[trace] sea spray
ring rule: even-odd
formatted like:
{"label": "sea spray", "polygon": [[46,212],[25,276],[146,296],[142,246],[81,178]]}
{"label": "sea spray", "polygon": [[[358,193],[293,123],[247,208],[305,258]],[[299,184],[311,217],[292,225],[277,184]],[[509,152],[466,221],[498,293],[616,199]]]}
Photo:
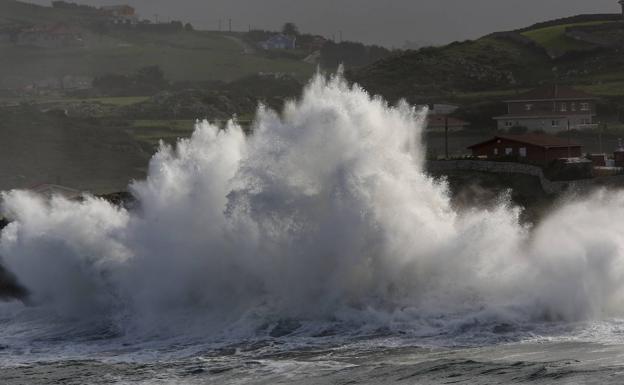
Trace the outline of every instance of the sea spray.
{"label": "sea spray", "polygon": [[4,264],[30,292],[30,303],[56,315],[75,320],[98,315],[133,330],[155,326],[185,332],[188,325],[196,325],[206,336],[237,328],[249,333],[264,332],[263,324],[285,320],[344,323],[356,328],[449,329],[465,322],[531,322],[549,320],[573,321],[621,314],[624,262],[624,193],[601,192],[585,200],[565,204],[533,230],[519,224],[519,210],[504,202],[492,208],[454,212],[445,183],[424,174],[424,148],[421,140],[425,111],[416,111],[405,103],[393,106],[355,86],[349,87],[339,75],[328,79],[318,74],[306,87],[300,100],[288,103],[282,114],[260,107],[249,138],[234,120],[223,129],[207,122],[198,122],[191,138],[180,140],[175,147],[162,145],[150,163],[147,179],[129,186],[138,203],[129,211],[90,196],[79,202],[56,197],[49,200],[21,191],[3,193],[3,213],[14,220],[1,234],[0,249]]}

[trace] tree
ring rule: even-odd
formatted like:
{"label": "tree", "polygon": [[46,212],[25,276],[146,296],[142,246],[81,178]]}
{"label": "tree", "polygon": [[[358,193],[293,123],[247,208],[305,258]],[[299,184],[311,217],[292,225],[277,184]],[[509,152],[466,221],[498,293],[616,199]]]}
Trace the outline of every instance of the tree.
{"label": "tree", "polygon": [[282,33],[286,35],[297,36],[299,35],[299,30],[295,23],[290,22],[286,22],[288,23],[285,23],[282,29]]}
{"label": "tree", "polygon": [[179,31],[184,30],[184,24],[180,21],[175,21],[175,20],[170,22],[170,26],[176,31]]}
{"label": "tree", "polygon": [[134,80],[137,87],[138,88],[143,91],[157,91],[162,89],[166,87],[167,83],[163,72],[161,68],[157,66],[147,66],[139,69],[134,76]]}
{"label": "tree", "polygon": [[194,31],[194,28],[192,24],[190,23],[186,23],[184,27],[186,31]]}
{"label": "tree", "polygon": [[127,94],[127,90],[130,85],[130,78],[124,75],[110,74],[105,74],[100,76],[95,77],[92,83],[93,88],[98,90],[105,95],[123,95]]}

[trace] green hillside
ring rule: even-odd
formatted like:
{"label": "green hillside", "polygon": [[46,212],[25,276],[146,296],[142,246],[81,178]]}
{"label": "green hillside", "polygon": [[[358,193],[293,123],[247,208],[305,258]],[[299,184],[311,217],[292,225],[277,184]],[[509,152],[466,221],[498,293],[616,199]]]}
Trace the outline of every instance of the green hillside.
{"label": "green hillside", "polygon": [[70,9],[57,9],[50,7],[45,7],[33,4],[21,2],[14,0],[0,0],[0,27],[8,25],[21,24],[35,24],[55,22],[74,22],[87,19],[93,17],[93,12],[82,9],[68,10]]}
{"label": "green hillside", "polygon": [[551,75],[551,68],[547,64],[549,58],[545,53],[532,47],[520,45],[510,40],[489,36],[474,41],[458,42],[442,47],[423,48],[417,51],[409,51],[348,74],[351,78],[375,93],[379,93],[391,99],[406,98],[414,102],[424,102],[432,99],[457,99],[469,95],[508,89],[521,84],[531,84]]}
{"label": "green hillside", "polygon": [[574,17],[543,23],[521,30],[492,34],[473,41],[456,42],[446,46],[425,48],[415,51],[408,51],[361,69],[349,73],[350,78],[372,91],[392,99],[405,98],[415,103],[446,101],[466,103],[500,99],[525,89],[552,82],[556,77],[559,82],[576,86],[606,97],[624,97],[624,55],[620,54],[624,43],[624,23],[620,21],[622,15],[582,15]]}
{"label": "green hillside", "polygon": [[300,78],[307,78],[314,70],[314,66],[299,60],[277,57],[272,58],[252,53],[243,41],[241,34],[197,31],[182,29],[174,31],[103,26],[97,11],[87,9],[60,9],[33,5],[11,0],[0,0],[0,30],[5,29],[47,25],[62,22],[80,30],[83,46],[48,49],[11,43],[0,39],[0,83],[19,84],[27,80],[37,80],[67,76],[78,76],[93,77],[106,73],[130,73],[143,66],[158,65],[163,69],[167,78],[173,81],[204,80],[221,80],[228,81],[259,72],[278,72],[292,74]]}
{"label": "green hillside", "polygon": [[589,43],[573,39],[565,35],[566,30],[573,27],[604,24],[612,21],[591,21],[591,22],[564,24],[541,28],[536,28],[522,33],[522,35],[534,41],[542,47],[550,51],[557,52],[564,52],[587,49],[593,46]]}

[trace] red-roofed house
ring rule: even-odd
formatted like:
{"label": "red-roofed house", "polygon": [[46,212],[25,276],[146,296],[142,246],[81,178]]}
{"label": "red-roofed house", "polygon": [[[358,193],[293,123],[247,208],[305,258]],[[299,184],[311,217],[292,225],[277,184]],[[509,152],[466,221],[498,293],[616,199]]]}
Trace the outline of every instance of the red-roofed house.
{"label": "red-roofed house", "polygon": [[506,129],[516,126],[526,127],[530,130],[542,130],[548,132],[555,132],[567,129],[569,121],[570,128],[577,129],[593,127],[593,119],[596,114],[596,98],[588,93],[566,86],[552,85],[542,87],[519,95],[514,99],[506,101],[508,110],[506,115],[495,117],[499,129]]}
{"label": "red-roofed house", "polygon": [[582,147],[578,143],[554,136],[542,134],[526,134],[522,135],[498,135],[484,142],[467,147],[472,150],[473,156],[491,159],[504,158],[514,158],[533,163],[541,163],[546,164],[554,160],[565,158],[577,158],[582,156]]}
{"label": "red-roofed house", "polygon": [[100,8],[100,11],[109,18],[110,21],[115,24],[130,24],[134,25],[138,23],[138,19],[135,8],[128,5],[114,5],[112,6],[104,6]]}

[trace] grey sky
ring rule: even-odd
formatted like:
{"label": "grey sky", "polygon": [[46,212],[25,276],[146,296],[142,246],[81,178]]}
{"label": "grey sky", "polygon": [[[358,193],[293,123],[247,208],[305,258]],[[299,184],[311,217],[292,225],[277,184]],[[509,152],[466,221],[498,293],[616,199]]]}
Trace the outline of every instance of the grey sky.
{"label": "grey sky", "polygon": [[[127,3],[136,7],[142,17],[153,19],[158,13],[160,20],[179,19],[207,29],[217,29],[219,19],[223,19],[223,26],[227,26],[227,19],[232,17],[234,30],[247,30],[248,26],[266,29],[277,29],[286,21],[294,21],[302,31],[337,37],[342,29],[344,39],[361,41],[399,47],[407,40],[440,43],[477,37],[491,32],[521,27],[540,21],[583,13],[613,13],[621,11],[617,0],[73,0],[86,4],[97,5]],[[49,4],[51,0],[30,0],[39,4]]]}

